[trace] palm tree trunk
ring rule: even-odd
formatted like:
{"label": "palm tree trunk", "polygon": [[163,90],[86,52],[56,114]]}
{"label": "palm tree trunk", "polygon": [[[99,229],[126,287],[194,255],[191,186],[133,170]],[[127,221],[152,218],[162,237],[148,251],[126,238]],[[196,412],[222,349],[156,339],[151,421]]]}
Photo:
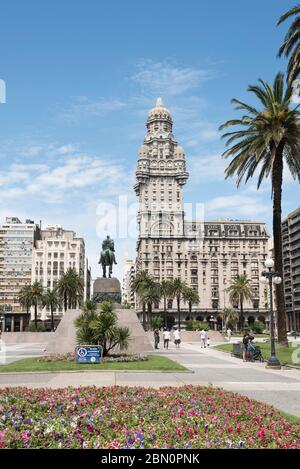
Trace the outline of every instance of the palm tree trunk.
{"label": "palm tree trunk", "polygon": [[180,328],[181,324],[181,318],[180,303],[180,296],[177,296],[177,303],[178,319],[178,328]]}
{"label": "palm tree trunk", "polygon": [[67,294],[65,291],[64,296],[64,309],[66,313],[67,310]]}
{"label": "palm tree trunk", "polygon": [[147,327],[146,314],[146,309],[144,301],[142,304],[142,310],[143,326],[143,327],[145,331]]}
{"label": "palm tree trunk", "polygon": [[37,302],[35,302],[34,307],[34,314],[35,328],[37,331]]}
{"label": "palm tree trunk", "polygon": [[192,312],[192,302],[190,301],[188,302],[189,306],[189,314],[191,320],[192,318],[191,319]]}
{"label": "palm tree trunk", "polygon": [[54,329],[54,318],[53,311],[53,307],[54,306],[50,305],[51,317],[51,330],[53,333]]}
{"label": "palm tree trunk", "polygon": [[167,326],[167,310],[166,306],[167,306],[166,304],[167,300],[165,295],[164,297],[164,324],[166,328]]}
{"label": "palm tree trunk", "polygon": [[152,306],[150,302],[148,302],[148,325],[150,330],[151,330],[152,322]]}
{"label": "palm tree trunk", "polygon": [[[283,145],[280,145],[277,149],[273,169],[273,228],[274,250],[275,271],[278,273],[283,280],[283,264],[282,245],[281,222],[281,211],[282,185],[283,163],[282,157],[283,149]],[[286,322],[285,303],[283,282],[276,286],[275,293],[276,291],[277,328],[278,330],[278,342],[283,345],[287,345]]]}
{"label": "palm tree trunk", "polygon": [[241,332],[243,331],[244,323],[243,306],[243,302],[244,301],[240,300],[240,309],[239,326],[239,331]]}

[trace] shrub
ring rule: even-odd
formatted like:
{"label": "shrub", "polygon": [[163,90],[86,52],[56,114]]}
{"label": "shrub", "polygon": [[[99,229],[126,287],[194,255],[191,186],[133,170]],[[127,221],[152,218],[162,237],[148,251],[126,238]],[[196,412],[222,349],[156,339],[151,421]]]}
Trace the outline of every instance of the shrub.
{"label": "shrub", "polygon": [[155,316],[157,317],[153,317],[151,321],[151,325],[152,329],[159,328],[161,328],[163,324],[164,321],[162,317],[160,316]]}
{"label": "shrub", "polygon": [[75,320],[76,334],[77,341],[79,345],[94,345],[98,344],[102,346],[103,350],[103,356],[105,356],[112,350],[117,347],[121,350],[126,350],[128,347],[130,335],[128,327],[118,327],[117,322],[117,316],[113,310],[113,304],[107,301],[100,304],[100,311],[96,310],[93,310],[89,312],[85,311]]}
{"label": "shrub", "polygon": [[46,330],[46,328],[43,322],[37,322],[37,327],[35,327],[35,325],[34,321],[31,321],[27,327],[26,327],[25,331],[30,332],[45,332]]}
{"label": "shrub", "polygon": [[257,334],[262,334],[265,328],[265,326],[263,322],[259,321],[255,321],[253,327],[253,332]]}
{"label": "shrub", "polygon": [[186,321],[186,330],[189,331],[193,331],[205,329],[203,330],[207,331],[209,330],[209,324],[206,322],[202,321],[198,321],[190,319],[191,320]]}

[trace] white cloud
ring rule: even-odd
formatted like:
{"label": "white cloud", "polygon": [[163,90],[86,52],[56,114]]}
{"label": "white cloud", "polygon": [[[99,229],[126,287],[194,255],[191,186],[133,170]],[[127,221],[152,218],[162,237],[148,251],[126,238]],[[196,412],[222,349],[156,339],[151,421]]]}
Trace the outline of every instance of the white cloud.
{"label": "white cloud", "polygon": [[83,119],[91,117],[102,116],[112,112],[122,110],[126,105],[126,103],[118,99],[112,98],[102,98],[92,101],[88,97],[82,96],[84,97],[76,97],[73,103],[72,103],[64,110],[60,113],[59,117],[71,123],[75,123]]}
{"label": "white cloud", "polygon": [[242,194],[237,194],[233,195],[216,197],[205,202],[205,218],[213,216],[218,218],[231,217],[234,213],[234,217],[243,217],[256,219],[261,215],[265,216],[271,209],[271,204],[269,207],[260,197],[256,197]]}
{"label": "white cloud", "polygon": [[212,75],[210,70],[176,66],[168,62],[156,62],[152,60],[143,60],[138,63],[136,72],[131,77],[132,80],[140,86],[142,90],[148,94],[150,93],[156,96],[176,96],[196,87],[203,81],[207,79]]}
{"label": "white cloud", "polygon": [[190,174],[189,184],[194,184],[205,183],[215,181],[224,181],[224,171],[228,164],[228,162],[222,158],[220,154],[210,154],[212,155],[194,156],[188,158],[187,163],[187,169]]}

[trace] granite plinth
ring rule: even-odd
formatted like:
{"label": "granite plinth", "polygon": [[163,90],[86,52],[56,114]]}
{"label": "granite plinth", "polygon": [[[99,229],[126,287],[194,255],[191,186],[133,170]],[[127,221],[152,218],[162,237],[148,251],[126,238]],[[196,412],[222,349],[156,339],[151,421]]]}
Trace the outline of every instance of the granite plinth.
{"label": "granite plinth", "polygon": [[93,300],[99,303],[103,301],[112,301],[116,303],[121,303],[121,288],[119,280],[116,278],[98,278],[94,281],[93,290]]}

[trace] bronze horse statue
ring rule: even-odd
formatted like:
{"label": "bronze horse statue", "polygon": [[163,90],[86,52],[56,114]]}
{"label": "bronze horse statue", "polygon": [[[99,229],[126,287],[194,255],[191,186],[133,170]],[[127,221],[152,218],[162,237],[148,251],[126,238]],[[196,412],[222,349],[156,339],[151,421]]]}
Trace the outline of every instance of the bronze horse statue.
{"label": "bronze horse statue", "polygon": [[115,257],[114,241],[108,236],[107,237],[103,242],[102,245],[102,250],[100,255],[100,259],[98,263],[102,265],[103,273],[103,277],[106,278],[106,267],[109,267],[109,270],[108,275],[110,279],[112,275],[112,270],[113,264],[117,264]]}

